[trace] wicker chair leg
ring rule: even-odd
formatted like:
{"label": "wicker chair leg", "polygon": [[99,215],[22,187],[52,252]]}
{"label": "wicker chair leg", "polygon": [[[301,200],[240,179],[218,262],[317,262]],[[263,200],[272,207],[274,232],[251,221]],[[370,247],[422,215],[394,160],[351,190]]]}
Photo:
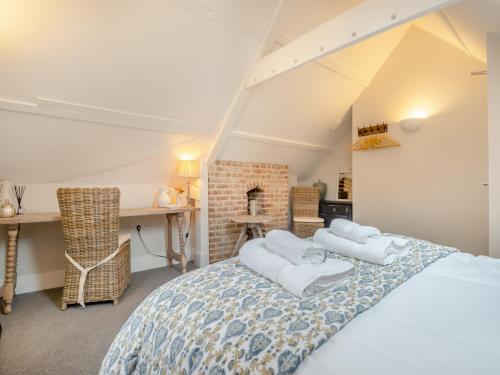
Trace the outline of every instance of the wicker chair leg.
{"label": "wicker chair leg", "polygon": [[119,302],[119,300],[117,299],[115,299],[111,302],[113,302],[113,306],[117,306]]}
{"label": "wicker chair leg", "polygon": [[64,302],[62,302],[60,307],[62,311],[65,311],[67,308],[67,304]]}

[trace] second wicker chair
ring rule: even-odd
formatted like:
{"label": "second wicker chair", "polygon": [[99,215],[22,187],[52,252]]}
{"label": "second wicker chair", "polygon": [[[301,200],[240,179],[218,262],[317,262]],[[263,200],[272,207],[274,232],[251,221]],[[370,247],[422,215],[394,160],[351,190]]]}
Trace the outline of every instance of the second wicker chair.
{"label": "second wicker chair", "polygon": [[78,303],[84,306],[85,302],[112,301],[115,305],[129,283],[131,271],[130,260],[130,239],[125,237],[119,239],[119,222],[120,190],[116,188],[59,188],[57,194],[62,220],[66,253],[66,270],[61,309],[65,310],[68,304],[74,304]]}
{"label": "second wicker chair", "polygon": [[324,220],[318,216],[319,212],[319,204],[320,192],[318,188],[312,187],[292,187],[291,193],[292,215],[292,230],[294,234],[301,238],[305,238],[313,236],[316,230],[324,227]]}

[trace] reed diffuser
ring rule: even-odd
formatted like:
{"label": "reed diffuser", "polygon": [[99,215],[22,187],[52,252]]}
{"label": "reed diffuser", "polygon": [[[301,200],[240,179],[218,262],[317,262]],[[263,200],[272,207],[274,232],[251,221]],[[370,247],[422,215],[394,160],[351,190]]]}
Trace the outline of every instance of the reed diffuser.
{"label": "reed diffuser", "polygon": [[27,186],[18,185],[14,185],[12,188],[14,194],[16,198],[18,204],[17,211],[17,215],[21,215],[24,214],[24,209],[22,206],[22,200],[26,187]]}

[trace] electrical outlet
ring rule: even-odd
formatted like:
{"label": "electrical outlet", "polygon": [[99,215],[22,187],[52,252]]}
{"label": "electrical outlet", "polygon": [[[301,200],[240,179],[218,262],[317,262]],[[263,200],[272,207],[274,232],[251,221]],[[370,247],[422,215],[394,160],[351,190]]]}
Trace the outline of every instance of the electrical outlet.
{"label": "electrical outlet", "polygon": [[133,233],[136,233],[137,231],[137,227],[140,226],[141,228],[142,229],[146,227],[148,225],[143,223],[139,223],[135,222],[137,223],[130,223],[129,226],[129,231]]}

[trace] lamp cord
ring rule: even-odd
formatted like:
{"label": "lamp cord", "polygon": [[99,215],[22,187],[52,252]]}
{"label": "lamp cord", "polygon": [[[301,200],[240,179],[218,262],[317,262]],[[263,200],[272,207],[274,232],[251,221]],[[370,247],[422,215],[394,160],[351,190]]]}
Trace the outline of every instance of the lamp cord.
{"label": "lamp cord", "polygon": [[[162,258],[167,258],[167,256],[165,255],[157,254],[150,250],[143,238],[141,232],[142,228],[141,225],[137,225],[136,228],[140,240],[147,252],[154,256]],[[187,240],[189,236],[191,228],[192,217],[192,213],[190,212],[189,224],[188,229],[185,236],[185,240]],[[167,234],[170,235],[170,234],[171,233]]]}
{"label": "lamp cord", "polygon": [[146,250],[149,253],[154,256],[162,258],[167,258],[167,256],[163,255],[157,254],[151,251],[145,242],[142,236],[141,231],[141,226],[139,225],[137,225],[136,229],[138,233],[140,240],[141,241],[143,246]]}

